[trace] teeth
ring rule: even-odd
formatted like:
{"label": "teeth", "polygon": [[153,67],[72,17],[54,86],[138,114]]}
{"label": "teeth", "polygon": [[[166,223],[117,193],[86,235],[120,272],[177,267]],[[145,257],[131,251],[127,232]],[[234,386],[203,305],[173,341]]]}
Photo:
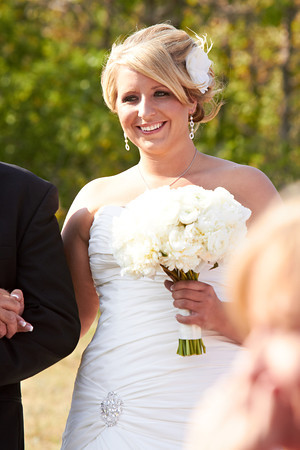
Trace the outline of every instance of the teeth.
{"label": "teeth", "polygon": [[161,127],[163,123],[160,123],[158,124],[146,126],[140,126],[141,130],[144,131],[152,131],[157,129]]}

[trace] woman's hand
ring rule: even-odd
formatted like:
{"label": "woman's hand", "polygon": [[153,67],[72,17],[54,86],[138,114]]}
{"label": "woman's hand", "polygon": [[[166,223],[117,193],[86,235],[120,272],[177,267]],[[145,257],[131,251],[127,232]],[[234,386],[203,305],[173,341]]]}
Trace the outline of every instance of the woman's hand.
{"label": "woman's hand", "polygon": [[210,330],[217,330],[219,322],[225,318],[221,302],[216,295],[212,286],[208,284],[198,281],[180,281],[173,283],[170,281],[166,280],[165,285],[171,292],[174,300],[173,304],[175,308],[189,310],[192,314],[188,316],[184,316],[180,314],[176,315],[178,322],[191,325],[191,324],[195,324],[203,328]]}
{"label": "woman's hand", "polygon": [[237,331],[233,327],[228,318],[224,304],[220,301],[211,285],[198,281],[179,281],[175,283],[168,280],[165,281],[165,286],[172,294],[174,300],[173,304],[175,308],[189,310],[191,314],[188,317],[177,313],[176,318],[180,323],[191,325],[197,325],[204,329],[216,331],[225,336],[239,343],[241,342],[241,337],[237,335]]}
{"label": "woman's hand", "polygon": [[21,332],[25,332],[32,331],[33,329],[32,325],[25,321],[21,316],[24,310],[24,299],[22,291],[18,289],[16,289],[10,293],[3,289],[0,289],[0,338],[5,336],[9,339],[13,337],[16,333]]}

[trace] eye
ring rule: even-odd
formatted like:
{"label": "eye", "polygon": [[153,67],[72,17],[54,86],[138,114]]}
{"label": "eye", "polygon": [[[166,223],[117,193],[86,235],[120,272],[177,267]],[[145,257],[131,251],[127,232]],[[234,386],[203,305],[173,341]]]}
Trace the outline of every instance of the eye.
{"label": "eye", "polygon": [[154,96],[157,97],[161,97],[170,96],[170,92],[163,90],[159,90],[155,92]]}
{"label": "eye", "polygon": [[122,102],[125,103],[131,103],[137,101],[138,99],[137,95],[131,94],[132,95],[127,95],[122,98]]}

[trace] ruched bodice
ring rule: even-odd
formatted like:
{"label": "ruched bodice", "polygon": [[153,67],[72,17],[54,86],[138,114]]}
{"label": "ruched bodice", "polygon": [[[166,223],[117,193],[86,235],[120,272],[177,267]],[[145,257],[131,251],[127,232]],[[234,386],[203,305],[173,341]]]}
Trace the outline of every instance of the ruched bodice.
{"label": "ruched bodice", "polygon": [[[176,312],[171,294],[164,286],[166,275],[162,272],[153,279],[144,278],[136,280],[120,275],[120,268],[112,255],[111,234],[113,217],[121,213],[122,208],[118,206],[106,206],[96,213],[90,232],[89,251],[90,265],[97,292],[100,298],[100,319],[94,336],[84,353],[76,379],[71,409],[63,439],[63,449],[151,450],[162,449],[174,450],[183,448],[186,423],[194,406],[203,392],[218,378],[229,370],[239,348],[212,332],[202,332],[207,354],[199,356],[183,357],[176,354],[178,339],[178,323],[175,318]],[[212,270],[205,266],[199,279],[212,285],[220,299],[224,300],[223,267]]]}

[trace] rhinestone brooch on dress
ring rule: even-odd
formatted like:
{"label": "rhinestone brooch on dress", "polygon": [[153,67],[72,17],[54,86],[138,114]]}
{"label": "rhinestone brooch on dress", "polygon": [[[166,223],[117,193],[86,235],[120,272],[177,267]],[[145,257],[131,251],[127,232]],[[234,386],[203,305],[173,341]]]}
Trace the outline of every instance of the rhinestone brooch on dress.
{"label": "rhinestone brooch on dress", "polygon": [[123,410],[123,402],[116,392],[112,391],[110,392],[109,392],[106,398],[102,401],[100,405],[102,418],[106,425],[109,427],[116,425],[118,421],[119,417]]}

